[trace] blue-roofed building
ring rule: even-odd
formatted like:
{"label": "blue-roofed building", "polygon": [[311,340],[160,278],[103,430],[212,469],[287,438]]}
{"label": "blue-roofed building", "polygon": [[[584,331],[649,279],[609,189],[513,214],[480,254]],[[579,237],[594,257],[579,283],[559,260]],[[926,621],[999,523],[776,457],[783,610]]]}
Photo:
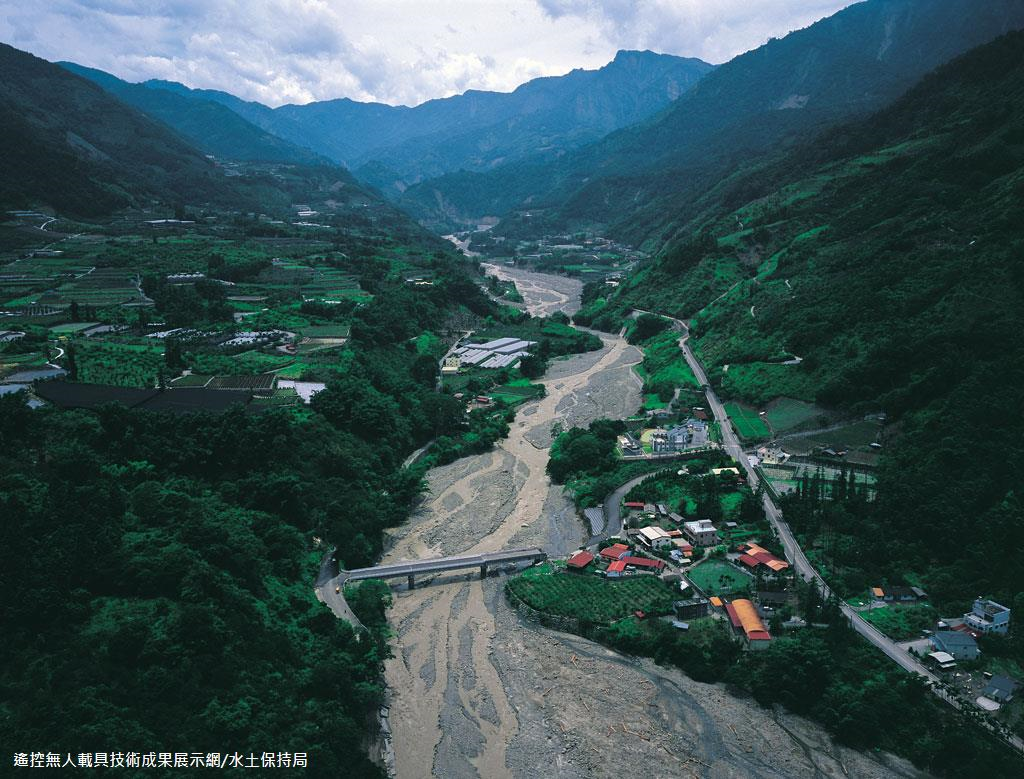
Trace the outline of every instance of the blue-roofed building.
{"label": "blue-roofed building", "polygon": [[981,654],[975,638],[966,631],[946,630],[941,630],[935,632],[929,639],[937,651],[946,652],[957,660],[974,660]]}

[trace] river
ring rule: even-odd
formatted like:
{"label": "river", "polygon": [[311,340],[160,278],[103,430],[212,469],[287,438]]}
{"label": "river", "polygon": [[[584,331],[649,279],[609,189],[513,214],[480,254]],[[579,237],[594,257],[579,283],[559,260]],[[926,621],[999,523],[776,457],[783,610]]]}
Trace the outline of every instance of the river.
{"label": "river", "polygon": [[[679,672],[620,655],[581,638],[548,630],[522,620],[503,600],[503,574],[480,581],[475,573],[424,577],[415,590],[398,587],[389,617],[395,631],[394,656],[385,663],[397,777],[582,777],[631,775],[640,767],[648,777],[710,776],[745,777],[918,776],[915,770],[893,758],[863,755],[834,745],[820,728],[799,718],[767,710],[726,693],[723,687],[696,683]],[[554,556],[574,550],[587,534],[572,505],[545,474],[553,422],[580,426],[600,417],[625,418],[641,404],[640,382],[631,368],[641,360],[640,352],[617,336],[604,335],[602,350],[554,362],[543,380],[548,396],[521,408],[508,437],[492,451],[432,470],[428,475],[429,495],[410,521],[392,532],[383,562],[538,545]],[[492,265],[491,272],[517,283],[530,313],[543,314],[579,308],[580,281]]]}

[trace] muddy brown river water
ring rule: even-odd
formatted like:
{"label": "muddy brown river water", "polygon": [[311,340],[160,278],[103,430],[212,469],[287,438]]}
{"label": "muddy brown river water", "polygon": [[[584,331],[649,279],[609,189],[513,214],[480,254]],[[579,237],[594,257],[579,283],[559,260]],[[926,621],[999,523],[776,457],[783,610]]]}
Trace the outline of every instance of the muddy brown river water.
{"label": "muddy brown river water", "polygon": [[[504,574],[479,581],[474,574],[424,577],[415,590],[398,587],[389,617],[395,630],[394,657],[386,663],[396,774],[401,779],[420,777],[615,777],[640,773],[649,777],[852,777],[920,776],[911,766],[887,755],[869,756],[835,746],[823,730],[806,721],[730,695],[720,686],[696,683],[677,671],[623,656],[581,638],[548,630],[521,619],[503,600]],[[428,498],[408,523],[394,530],[383,562],[538,544],[553,556],[573,551],[586,535],[571,503],[545,475],[553,423],[582,426],[599,417],[626,417],[640,405],[640,382],[631,369],[642,355],[621,338],[604,335],[602,350],[555,362],[544,380],[548,396],[521,409],[507,439],[492,451],[430,471]],[[579,281],[497,266],[492,272],[516,282],[532,314],[578,309]]]}

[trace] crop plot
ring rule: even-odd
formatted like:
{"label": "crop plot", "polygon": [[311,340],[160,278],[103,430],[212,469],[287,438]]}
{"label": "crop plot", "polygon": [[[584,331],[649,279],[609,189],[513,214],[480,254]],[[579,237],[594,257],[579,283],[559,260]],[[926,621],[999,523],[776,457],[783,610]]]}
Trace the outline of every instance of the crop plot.
{"label": "crop plot", "polygon": [[746,440],[757,440],[769,437],[769,429],[756,410],[746,405],[735,402],[726,402],[723,407],[730,418],[737,434]]}
{"label": "crop plot", "polygon": [[532,608],[545,613],[605,624],[629,615],[638,610],[651,614],[670,613],[675,594],[671,587],[653,575],[637,575],[619,580],[609,580],[593,575],[568,573],[556,566],[543,566],[538,569],[532,569],[517,577],[510,579],[507,586],[513,594]]}

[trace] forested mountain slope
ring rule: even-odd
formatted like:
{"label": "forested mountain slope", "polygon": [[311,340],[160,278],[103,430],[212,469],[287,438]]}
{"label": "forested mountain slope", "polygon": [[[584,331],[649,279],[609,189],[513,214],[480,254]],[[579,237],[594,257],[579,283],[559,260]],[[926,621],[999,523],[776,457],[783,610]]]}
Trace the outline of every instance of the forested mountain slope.
{"label": "forested mountain slope", "polygon": [[[810,518],[838,535],[837,564],[847,571],[844,589],[854,592],[883,576],[899,580],[902,572],[914,572],[940,602],[959,601],[983,592],[1012,602],[1020,590],[1019,569],[1005,550],[1024,542],[1024,469],[1024,261],[1024,33],[1017,32],[985,45],[931,74],[893,106],[864,121],[841,126],[762,165],[739,171],[702,199],[699,215],[684,227],[690,238],[665,251],[653,266],[634,277],[598,314],[598,325],[628,304],[692,319],[697,349],[724,394],[760,404],[782,394],[858,412],[884,410],[895,437],[882,462],[878,501],[856,516]],[[793,354],[804,358],[798,365],[780,363]]]}
{"label": "forested mountain slope", "polygon": [[325,165],[330,163],[327,159],[307,149],[282,139],[251,123],[223,104],[194,93],[174,91],[144,84],[132,84],[102,71],[62,62],[62,67],[95,83],[124,102],[175,130],[202,151],[220,158],[236,160],[295,163],[307,165]]}
{"label": "forested mountain slope", "polygon": [[[0,43],[0,63],[5,77],[0,81],[0,148],[4,163],[4,175],[0,177],[0,209],[50,207],[67,216],[96,218],[127,207],[205,207],[234,209],[259,213],[290,208],[293,203],[328,200],[343,208],[359,209],[368,204],[379,210],[389,224],[407,234],[423,234],[423,230],[407,216],[358,183],[346,169],[309,153],[310,163],[245,161],[245,154],[273,156],[274,144],[281,144],[283,156],[303,158],[308,153],[261,132],[228,111],[229,116],[243,124],[244,137],[239,137],[240,164],[215,162],[170,127],[127,104],[93,82],[62,67]],[[224,150],[229,151],[231,122],[225,122]]]}
{"label": "forested mountain slope", "polygon": [[212,163],[167,128],[119,102],[96,85],[71,74],[60,67],[0,43],[0,66],[4,75],[0,83],[0,143],[5,169],[0,185],[0,202],[7,207],[41,201],[78,214],[95,215],[127,204],[134,199],[162,198],[180,203],[215,198],[224,178]]}
{"label": "forested mountain slope", "polygon": [[[719,67],[660,114],[647,121],[612,134],[553,163],[528,158],[487,173],[454,174],[420,184],[405,194],[402,205],[421,218],[499,214],[527,203],[532,213],[529,222],[558,228],[575,224],[604,224],[614,234],[637,243],[650,238],[656,243],[672,234],[674,221],[688,213],[692,200],[746,159],[800,139],[817,128],[877,109],[899,96],[928,71],[969,49],[1024,24],[1024,4],[1016,0],[867,0],[781,39],[774,40]],[[514,233],[518,227],[514,218],[504,228]]]}

